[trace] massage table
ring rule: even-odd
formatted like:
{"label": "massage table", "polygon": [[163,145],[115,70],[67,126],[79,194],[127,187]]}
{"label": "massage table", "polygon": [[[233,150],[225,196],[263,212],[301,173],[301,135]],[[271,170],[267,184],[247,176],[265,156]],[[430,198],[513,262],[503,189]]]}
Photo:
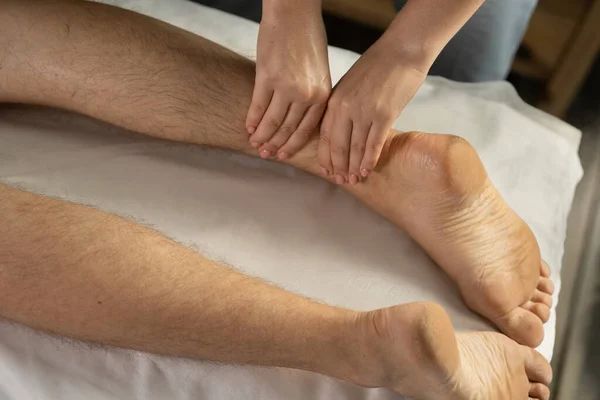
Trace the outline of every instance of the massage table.
{"label": "massage table", "polygon": [[[433,301],[445,307],[458,331],[493,330],[491,325],[467,309],[453,284],[416,243],[404,233],[335,186],[287,166],[221,150],[159,141],[125,131],[85,117],[55,110],[13,105],[0,106],[0,182],[34,192],[100,208],[149,226],[219,262],[321,302],[361,310],[369,310],[413,301]],[[104,347],[44,334],[4,320],[0,325],[0,400],[219,399],[303,400],[310,399],[377,400],[404,398],[386,389],[366,389],[313,373],[288,369],[222,364],[198,360],[176,359],[127,350]],[[567,217],[582,171],[577,154],[580,131],[525,104],[508,83],[458,84],[439,78],[429,78],[395,124],[395,129],[457,134],[468,140],[477,150],[491,178],[508,203],[521,215],[534,231],[557,288],[553,304],[559,299],[561,261]],[[250,57],[254,55],[258,25],[184,0],[133,0],[109,2],[147,14],[194,32]],[[336,48],[329,48],[333,81],[337,81],[359,55]],[[545,339],[539,349],[549,360],[553,352],[556,313],[545,326]]]}

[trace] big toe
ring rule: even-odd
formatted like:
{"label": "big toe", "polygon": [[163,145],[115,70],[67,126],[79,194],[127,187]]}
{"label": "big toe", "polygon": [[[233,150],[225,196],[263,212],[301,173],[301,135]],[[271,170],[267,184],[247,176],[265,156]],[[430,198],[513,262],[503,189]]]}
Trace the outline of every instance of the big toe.
{"label": "big toe", "polygon": [[548,386],[552,380],[552,369],[548,361],[537,351],[523,346],[522,349],[525,357],[525,371],[530,382],[535,383],[540,383],[543,385]]}
{"label": "big toe", "polygon": [[497,319],[495,323],[503,333],[518,343],[527,346],[534,348],[540,345],[544,337],[544,332],[542,320],[536,315],[530,311],[520,307],[517,307],[506,315]]}

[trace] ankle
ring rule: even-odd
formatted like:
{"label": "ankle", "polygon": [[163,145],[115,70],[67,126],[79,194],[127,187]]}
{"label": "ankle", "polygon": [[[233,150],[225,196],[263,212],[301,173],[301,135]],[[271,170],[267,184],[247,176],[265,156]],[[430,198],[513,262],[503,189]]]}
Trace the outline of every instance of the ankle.
{"label": "ankle", "polygon": [[458,370],[459,364],[458,348],[452,324],[444,310],[438,304],[421,302],[387,308],[361,314],[357,319],[362,355],[362,362],[358,361],[358,368],[351,382],[368,387],[386,387],[410,397],[441,399],[439,389]]}

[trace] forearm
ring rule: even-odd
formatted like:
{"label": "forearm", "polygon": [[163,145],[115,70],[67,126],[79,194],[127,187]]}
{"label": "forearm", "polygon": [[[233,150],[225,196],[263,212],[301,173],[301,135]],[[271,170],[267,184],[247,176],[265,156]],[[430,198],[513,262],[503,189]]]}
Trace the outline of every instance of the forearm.
{"label": "forearm", "polygon": [[389,56],[396,55],[422,69],[428,69],[445,46],[470,18],[485,0],[409,0],[405,6],[398,14],[388,29],[380,40],[386,42],[386,47],[389,51]]}
{"label": "forearm", "polygon": [[78,339],[167,355],[232,362],[307,369],[346,379],[359,364],[351,354],[360,346],[355,326],[357,313],[317,303],[292,294],[214,263],[153,231],[118,217],[91,208],[39,196],[0,185],[0,305],[0,316],[35,328]]}

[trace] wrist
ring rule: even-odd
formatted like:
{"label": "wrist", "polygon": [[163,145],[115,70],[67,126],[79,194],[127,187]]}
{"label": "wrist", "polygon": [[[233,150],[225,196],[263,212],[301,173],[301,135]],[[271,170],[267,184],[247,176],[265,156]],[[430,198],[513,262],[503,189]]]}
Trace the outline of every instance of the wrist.
{"label": "wrist", "polygon": [[484,0],[445,0],[441,1],[409,1],[402,10],[398,13],[390,26],[379,41],[388,42],[388,46],[391,52],[400,56],[412,63],[421,70],[429,68],[442,50],[453,37],[475,12]]}
{"label": "wrist", "polygon": [[437,57],[443,47],[432,41],[417,37],[409,37],[397,35],[392,30],[388,30],[375,44],[379,47],[386,58],[391,57],[397,61],[398,65],[408,65],[413,67],[413,68],[426,74]]}

